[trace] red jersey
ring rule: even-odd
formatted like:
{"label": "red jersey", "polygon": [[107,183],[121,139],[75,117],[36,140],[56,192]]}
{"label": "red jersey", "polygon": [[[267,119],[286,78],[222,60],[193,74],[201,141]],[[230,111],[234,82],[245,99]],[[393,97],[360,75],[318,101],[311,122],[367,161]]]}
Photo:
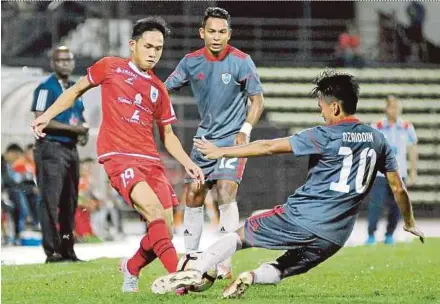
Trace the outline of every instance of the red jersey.
{"label": "red jersey", "polygon": [[146,74],[140,71],[135,64],[129,60],[116,57],[104,57],[87,69],[87,77],[90,83],[95,86],[101,85],[102,105],[103,118],[97,141],[97,150],[99,163],[110,156],[117,155],[139,157],[154,160],[160,160],[153,134],[153,126],[155,121],[163,126],[177,121],[167,90],[162,81],[150,71]]}

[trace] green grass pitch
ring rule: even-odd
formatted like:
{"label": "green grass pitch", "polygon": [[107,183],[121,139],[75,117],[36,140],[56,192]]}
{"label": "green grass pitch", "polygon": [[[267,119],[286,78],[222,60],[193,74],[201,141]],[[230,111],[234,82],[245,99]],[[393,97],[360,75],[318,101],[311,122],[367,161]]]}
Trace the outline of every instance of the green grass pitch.
{"label": "green grass pitch", "polygon": [[[140,286],[141,291],[137,294],[124,294],[120,292],[122,276],[117,270],[119,262],[117,259],[101,259],[79,264],[68,263],[44,265],[2,266],[2,303],[57,303],[61,304],[76,303],[203,303],[379,303],[440,303],[440,239],[431,238],[426,240],[424,245],[417,241],[389,246],[381,245],[344,248],[327,261],[305,274],[287,279],[276,286],[252,286],[240,300],[221,300],[221,293],[228,281],[217,281],[208,292],[180,297],[173,295],[158,296],[151,293],[150,284],[158,276],[166,273],[158,260],[145,269],[141,275]],[[281,252],[257,249],[248,249],[236,254],[233,259],[234,273],[255,268],[262,262],[274,260]]]}

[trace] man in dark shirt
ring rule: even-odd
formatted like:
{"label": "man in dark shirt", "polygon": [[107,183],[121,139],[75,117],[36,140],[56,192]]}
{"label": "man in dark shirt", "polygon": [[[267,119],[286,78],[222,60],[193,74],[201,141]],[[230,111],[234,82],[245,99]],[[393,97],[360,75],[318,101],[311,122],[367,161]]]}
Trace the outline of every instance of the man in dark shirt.
{"label": "man in dark shirt", "polygon": [[[37,181],[42,196],[41,211],[41,226],[43,234],[43,246],[47,256],[46,263],[65,261],[79,261],[73,249],[74,242],[73,238],[74,222],[74,216],[78,200],[79,166],[79,159],[76,144],[80,141],[85,144],[88,132],[88,128],[84,120],[83,114],[84,108],[81,98],[75,101],[73,106],[61,113],[52,120],[45,129],[47,136],[36,141],[35,148],[35,158]],[[51,60],[51,66],[54,72],[37,87],[34,93],[32,109],[36,117],[40,116],[48,107],[52,105],[61,93],[75,83],[68,79],[74,68],[74,60],[73,55],[67,47],[61,46],[54,51]]]}

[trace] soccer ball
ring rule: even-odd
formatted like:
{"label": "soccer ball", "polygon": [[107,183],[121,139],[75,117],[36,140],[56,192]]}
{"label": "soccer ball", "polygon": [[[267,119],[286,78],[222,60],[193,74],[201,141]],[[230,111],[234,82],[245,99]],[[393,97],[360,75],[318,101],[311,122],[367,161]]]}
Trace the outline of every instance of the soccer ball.
{"label": "soccer ball", "polygon": [[[196,292],[202,292],[208,290],[214,283],[216,279],[217,275],[217,267],[213,266],[209,270],[202,275],[202,283],[194,285],[190,287],[189,291]],[[188,270],[192,269],[192,266],[194,262],[201,258],[202,252],[194,252],[192,253],[184,254],[180,259],[177,268],[178,271]]]}

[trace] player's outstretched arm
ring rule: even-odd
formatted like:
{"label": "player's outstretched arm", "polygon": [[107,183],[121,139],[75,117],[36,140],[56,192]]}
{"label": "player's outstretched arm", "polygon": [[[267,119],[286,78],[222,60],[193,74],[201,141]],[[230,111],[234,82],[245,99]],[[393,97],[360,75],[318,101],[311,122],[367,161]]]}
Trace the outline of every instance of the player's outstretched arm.
{"label": "player's outstretched arm", "polygon": [[401,177],[398,171],[386,172],[386,176],[389,185],[395,197],[397,203],[402,214],[404,221],[404,230],[413,234],[419,237],[421,242],[424,243],[424,235],[416,226],[411,203],[407,190],[401,178]]}
{"label": "player's outstretched arm", "polygon": [[204,175],[202,170],[196,165],[194,163],[186,153],[183,148],[180,141],[174,133],[170,124],[164,126],[158,125],[161,139],[163,142],[165,147],[170,154],[183,166],[190,177],[196,179],[202,184],[204,183]]}
{"label": "player's outstretched arm", "polygon": [[261,140],[255,141],[245,145],[226,147],[219,148],[204,138],[200,139],[194,139],[194,143],[196,148],[209,159],[215,159],[223,157],[252,157],[285,153],[292,153],[292,147],[289,141],[288,137],[285,138],[281,138],[270,140]]}
{"label": "player's outstretched arm", "polygon": [[45,112],[34,120],[31,124],[32,129],[34,134],[37,139],[45,136],[45,133],[43,132],[44,128],[48,125],[49,121],[59,114],[72,106],[75,100],[83,94],[93,86],[86,77],[83,77],[74,85],[62,93],[58,98],[53,105],[48,108]]}
{"label": "player's outstretched arm", "polygon": [[409,177],[407,181],[409,185],[413,185],[416,181],[417,177],[417,169],[418,155],[418,151],[417,144],[413,144],[408,147],[409,161]]}

